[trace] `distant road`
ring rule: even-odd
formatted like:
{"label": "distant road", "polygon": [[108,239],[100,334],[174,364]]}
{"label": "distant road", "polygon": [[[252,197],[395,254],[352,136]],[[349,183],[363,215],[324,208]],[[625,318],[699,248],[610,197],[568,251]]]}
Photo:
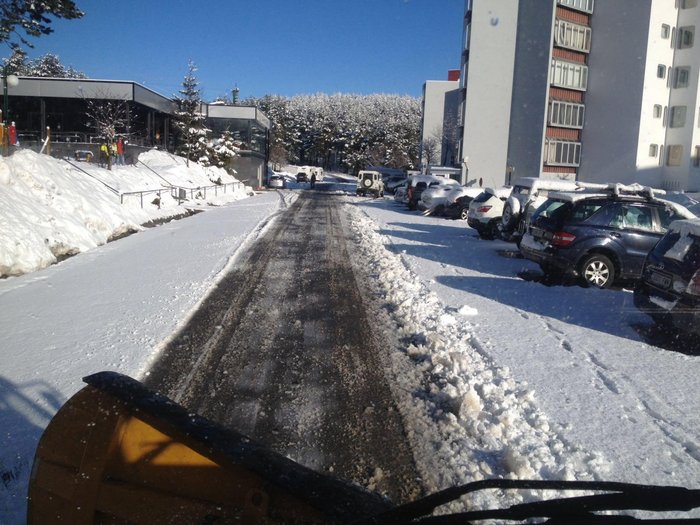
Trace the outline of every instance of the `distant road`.
{"label": "distant road", "polygon": [[348,253],[353,248],[347,220],[336,197],[318,192],[303,192],[294,204],[278,218],[262,238],[246,252],[180,334],[173,340],[151,371],[147,383],[196,412],[250,436],[308,467],[385,492],[395,502],[411,500],[421,492],[412,454],[406,442],[402,425],[383,375],[374,341],[372,320],[366,317]]}

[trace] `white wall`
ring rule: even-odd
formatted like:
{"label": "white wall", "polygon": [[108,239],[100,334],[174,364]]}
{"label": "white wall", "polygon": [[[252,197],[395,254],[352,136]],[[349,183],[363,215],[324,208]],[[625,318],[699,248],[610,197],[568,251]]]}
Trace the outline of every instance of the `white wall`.
{"label": "white wall", "polygon": [[499,186],[503,184],[506,172],[516,36],[519,0],[486,0],[472,3],[472,17],[464,115],[464,130],[462,140],[462,160],[466,165],[467,170],[465,183],[482,181],[484,186]]}
{"label": "white wall", "polygon": [[[684,66],[690,66],[690,79],[688,87],[683,88],[671,89],[668,105],[669,109],[669,119],[666,131],[666,149],[670,145],[680,145],[683,149],[681,166],[664,166],[662,183],[664,188],[672,190],[681,190],[700,191],[700,169],[692,164],[695,146],[700,144],[700,134],[698,130],[698,99],[700,60],[700,7],[677,10],[676,35],[679,27],[694,26],[695,30],[693,46],[689,48],[676,48],[673,60],[673,67]],[[671,127],[670,115],[672,106],[686,106],[686,117],[685,124],[681,127]]]}
{"label": "white wall", "polygon": [[[423,142],[427,139],[431,138],[441,140],[442,137],[446,106],[446,94],[459,88],[459,81],[425,81],[423,92],[423,115],[421,141],[421,163],[425,164],[426,162],[423,156]],[[439,163],[439,160],[442,156],[442,145],[440,142],[433,163]]]}

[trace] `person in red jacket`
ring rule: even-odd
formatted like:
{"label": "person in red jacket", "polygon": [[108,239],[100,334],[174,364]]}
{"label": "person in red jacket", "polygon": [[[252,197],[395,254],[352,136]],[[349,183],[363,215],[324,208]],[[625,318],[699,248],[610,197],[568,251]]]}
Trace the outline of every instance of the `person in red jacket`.
{"label": "person in red jacket", "polygon": [[116,142],[117,164],[120,165],[125,165],[124,154],[125,150],[125,146],[123,137],[119,136]]}
{"label": "person in red jacket", "polygon": [[10,145],[18,145],[17,138],[17,133],[15,123],[13,120],[8,128],[9,137],[9,141]]}

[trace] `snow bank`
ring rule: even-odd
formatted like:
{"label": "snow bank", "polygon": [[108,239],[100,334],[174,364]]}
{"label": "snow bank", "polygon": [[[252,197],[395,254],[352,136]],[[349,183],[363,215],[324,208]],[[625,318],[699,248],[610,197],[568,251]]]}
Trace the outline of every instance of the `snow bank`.
{"label": "snow bank", "polygon": [[[111,171],[86,162],[69,162],[21,149],[9,157],[0,158],[0,247],[0,277],[18,275],[44,268],[65,257],[89,250],[125,233],[142,229],[142,224],[186,213],[185,207],[195,204],[216,205],[246,197],[249,193],[236,179],[219,168],[205,168],[192,162],[187,167],[184,159],[155,150],[140,155],[151,166],[114,166]],[[197,188],[216,184],[227,184],[225,191],[191,192],[189,200],[181,202],[172,197],[170,186]]]}
{"label": "snow bank", "polygon": [[[365,263],[375,294],[392,307],[391,313],[375,312],[386,317],[387,333],[396,333],[397,348],[389,355],[390,365],[397,386],[394,394],[399,403],[405,425],[426,490],[431,492],[458,484],[494,477],[528,479],[600,479],[607,471],[607,463],[599,454],[588,452],[565,440],[540,409],[534,394],[526,384],[515,380],[507,368],[498,367],[480,352],[478,342],[473,337],[468,318],[474,311],[469,306],[453,311],[445,308],[434,293],[427,290],[418,277],[408,270],[398,256],[386,250],[384,240],[376,231],[377,225],[353,206],[348,206],[354,230],[361,243],[360,256]],[[508,496],[515,499],[502,500],[502,496],[484,493],[473,497],[472,504],[504,505],[520,501],[524,494]]]}

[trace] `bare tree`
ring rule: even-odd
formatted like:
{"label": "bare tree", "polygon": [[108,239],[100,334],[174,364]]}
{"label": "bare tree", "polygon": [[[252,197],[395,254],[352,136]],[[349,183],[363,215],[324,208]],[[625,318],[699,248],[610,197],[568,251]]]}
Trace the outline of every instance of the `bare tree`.
{"label": "bare tree", "polygon": [[118,133],[128,133],[132,116],[130,108],[127,101],[116,97],[109,91],[97,92],[95,97],[90,99],[84,98],[86,105],[86,114],[91,126],[95,128],[97,134],[103,137],[108,149],[107,162],[108,169],[111,169],[112,164],[111,153],[114,142]]}
{"label": "bare tree", "polygon": [[457,154],[459,138],[459,120],[457,114],[445,114],[442,132],[441,164],[446,165],[453,165]]}
{"label": "bare tree", "polygon": [[421,146],[421,161],[426,166],[434,163],[438,157],[440,150],[440,146],[442,141],[442,137],[437,137],[435,133],[423,139]]}

